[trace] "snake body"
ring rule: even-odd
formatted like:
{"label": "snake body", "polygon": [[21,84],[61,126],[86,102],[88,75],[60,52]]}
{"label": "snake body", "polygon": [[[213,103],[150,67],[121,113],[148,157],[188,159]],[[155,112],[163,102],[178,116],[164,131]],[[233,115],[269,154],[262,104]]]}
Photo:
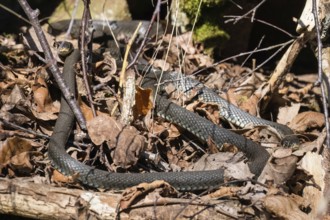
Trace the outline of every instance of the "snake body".
{"label": "snake body", "polygon": [[[61,109],[50,140],[49,145],[48,155],[54,167],[65,175],[70,175],[75,177],[84,184],[97,188],[114,189],[121,189],[139,184],[143,182],[151,182],[157,180],[164,180],[179,190],[184,191],[207,189],[211,187],[216,187],[224,182],[224,170],[175,172],[143,173],[115,173],[97,169],[83,164],[76,160],[66,153],[65,146],[74,123],[74,116],[69,106],[64,98],[61,98]],[[165,96],[155,95],[155,113],[160,116],[184,128],[202,140],[206,141],[211,140],[220,148],[225,143],[230,143],[236,146],[246,155],[251,172],[258,176],[261,172],[269,157],[268,152],[262,147],[256,143],[249,140],[244,137],[229,131],[214,124],[206,119],[191,112],[181,107],[170,101]],[[261,119],[256,118],[243,112],[225,101],[220,107],[227,106],[227,110],[222,110],[225,112],[223,117],[228,117],[228,121],[237,121],[241,124],[253,122],[259,123]],[[75,91],[75,78],[72,66],[79,58],[79,52],[75,50],[66,58],[64,68],[64,77],[71,91]],[[144,81],[143,87],[155,89],[159,76],[156,72],[150,71]],[[209,93],[207,87],[202,87],[201,91],[206,94],[202,98],[211,100],[218,99]],[[187,89],[196,82],[187,80],[188,83],[180,89]],[[163,78],[166,80],[172,80],[175,76],[169,73]],[[287,129],[285,125],[279,125],[279,127]],[[180,81],[180,85],[184,85],[184,81]],[[291,129],[288,134],[292,134]]]}

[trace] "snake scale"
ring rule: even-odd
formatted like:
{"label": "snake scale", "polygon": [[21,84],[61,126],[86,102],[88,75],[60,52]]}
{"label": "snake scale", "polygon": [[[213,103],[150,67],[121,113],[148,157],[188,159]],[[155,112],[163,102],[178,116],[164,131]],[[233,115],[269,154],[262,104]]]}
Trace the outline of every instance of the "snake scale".
{"label": "snake scale", "polygon": [[[70,175],[75,177],[82,183],[92,187],[108,189],[123,189],[144,182],[151,182],[157,180],[163,180],[169,183],[177,189],[181,191],[202,190],[218,186],[224,182],[224,170],[195,171],[179,172],[134,173],[115,173],[97,169],[83,164],[76,160],[66,153],[65,147],[74,123],[74,116],[66,101],[62,96],[61,101],[61,109],[52,134],[49,144],[48,155],[54,167],[65,175]],[[219,148],[226,143],[232,144],[239,148],[248,158],[248,164],[251,172],[258,176],[261,172],[269,157],[268,152],[258,144],[242,136],[220,127],[214,124],[208,120],[175,104],[163,96],[155,95],[155,113],[160,116],[186,129],[199,138],[204,141],[212,140]],[[272,126],[284,135],[293,135],[292,131],[288,127],[276,123],[257,118],[248,114],[219,97],[203,85],[200,89],[200,98],[212,102],[220,100],[219,105],[221,116],[231,122],[243,127],[250,123],[257,125],[267,125]],[[75,91],[75,75],[73,65],[79,60],[79,52],[75,50],[65,59],[64,70],[64,78],[71,91]],[[160,74],[156,71],[149,71],[141,85],[145,88],[150,88],[155,89],[155,85],[160,82]],[[177,87],[182,90],[188,90],[192,87],[196,87],[197,81],[187,78],[183,78],[183,80],[176,81],[182,85]],[[162,80],[177,80],[177,76],[173,73],[166,73]]]}

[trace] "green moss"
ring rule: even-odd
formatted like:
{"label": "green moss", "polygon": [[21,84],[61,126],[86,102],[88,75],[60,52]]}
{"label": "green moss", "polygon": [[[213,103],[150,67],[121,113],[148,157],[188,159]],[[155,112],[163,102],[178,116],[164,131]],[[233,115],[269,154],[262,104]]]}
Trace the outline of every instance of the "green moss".
{"label": "green moss", "polygon": [[197,26],[194,32],[194,39],[198,42],[202,42],[204,45],[205,50],[206,53],[211,55],[212,54],[215,47],[221,47],[222,44],[228,39],[229,39],[229,35],[217,25],[211,22],[205,22],[199,26]]}
{"label": "green moss", "polygon": [[[194,39],[199,42],[203,43],[205,48],[205,52],[211,55],[216,47],[220,47],[230,36],[221,28],[220,16],[225,0],[203,0],[201,7],[199,11],[198,16],[197,14],[199,5],[201,0],[182,0],[180,5],[182,12],[186,13],[191,23],[195,20],[197,15],[197,20],[194,31]],[[190,23],[190,28],[192,25]]]}
{"label": "green moss", "polygon": [[[181,0],[181,4],[180,4],[182,8],[181,9],[191,18],[195,18],[201,0]],[[224,0],[203,0],[201,8],[203,8],[208,7],[206,8],[214,7],[218,7],[223,4]],[[198,16],[200,16],[200,12]],[[201,10],[199,11],[201,12]]]}

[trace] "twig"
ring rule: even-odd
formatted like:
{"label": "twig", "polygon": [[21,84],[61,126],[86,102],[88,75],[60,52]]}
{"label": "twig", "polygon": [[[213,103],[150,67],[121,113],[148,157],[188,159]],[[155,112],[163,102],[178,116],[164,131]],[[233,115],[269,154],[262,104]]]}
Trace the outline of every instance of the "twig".
{"label": "twig", "polygon": [[246,13],[245,14],[240,16],[241,17],[236,18],[234,22],[232,23],[235,24],[240,20],[246,17],[250,14],[252,14],[251,17],[251,22],[253,22],[255,14],[257,10],[260,6],[266,2],[266,0],[261,1],[258,5],[257,5]]}
{"label": "twig", "polygon": [[280,47],[286,46],[292,43],[295,40],[289,40],[289,41],[276,45],[274,45],[267,47],[256,50],[252,50],[252,51],[245,52],[229,57],[226,58],[217,62],[216,62],[209,66],[204,68],[200,69],[193,73],[193,75],[195,75],[206,70],[210,68],[212,68],[216,66],[229,60],[231,60],[240,57],[248,55],[255,53],[272,50],[273,49]]}
{"label": "twig", "polygon": [[316,81],[316,85],[320,85],[321,89],[322,97],[322,101],[324,114],[325,120],[326,134],[327,132],[326,144],[329,149],[330,147],[330,133],[329,114],[327,106],[328,106],[326,96],[326,85],[322,83],[323,79],[322,70],[323,70],[322,65],[322,47],[323,47],[321,39],[320,32],[319,22],[317,9],[316,0],[312,0],[312,8],[315,25],[317,37],[318,59],[318,80]]}
{"label": "twig", "polygon": [[[281,28],[270,23],[263,20],[257,19],[255,17],[253,21],[260,22],[258,23],[264,24],[277,30],[287,35],[292,38],[296,38],[297,37],[293,35]],[[227,20],[223,23],[227,23],[236,21],[235,19],[240,17],[242,16],[237,16],[227,15],[229,16],[224,16],[224,18],[232,18]],[[251,17],[245,17],[245,19],[249,19]]]}
{"label": "twig", "polygon": [[20,19],[24,21],[30,25],[31,25],[30,21],[26,19],[22,16],[11,9],[2,4],[0,4],[0,8],[1,8],[10,13],[14,15]]}
{"label": "twig", "polygon": [[[135,103],[135,72],[130,69],[126,70],[128,56],[130,50],[132,45],[134,42],[137,36],[137,34],[140,28],[142,23],[140,21],[133,35],[129,41],[127,45],[124,57],[122,69],[120,76],[119,86],[122,87],[124,82],[125,84],[124,88],[122,114],[121,113],[120,121],[127,125],[130,124],[133,118],[133,107]],[[127,78],[126,76],[126,72],[127,70]]]}
{"label": "twig", "polygon": [[47,63],[47,65],[59,87],[62,93],[72,110],[82,130],[86,130],[86,123],[81,111],[74,96],[73,91],[70,91],[65,82],[56,63],[54,56],[51,52],[50,47],[48,43],[38,20],[39,11],[38,9],[34,10],[29,5],[26,0],[18,0],[18,1],[28,17],[35,31],[44,52]]}
{"label": "twig", "polygon": [[[86,45],[90,42],[91,38],[91,36],[90,32],[87,28],[88,24],[87,24],[91,17],[89,5],[90,5],[90,0],[83,0],[84,4],[84,7],[82,21],[80,35],[80,44],[81,42],[80,52],[81,56],[82,64],[83,77],[88,99],[90,104],[91,109],[94,117],[96,116],[96,111],[93,103],[92,92],[89,85],[88,81],[87,70],[87,60],[85,52]],[[87,42],[86,43],[86,38],[88,38]]]}
{"label": "twig", "polygon": [[161,0],[157,0],[157,3],[151,19],[147,30],[143,39],[135,55],[135,56],[132,61],[128,66],[127,69],[131,68],[136,62],[140,54],[146,43],[147,38],[150,32],[152,26],[155,20],[157,15],[159,15],[161,3]]}
{"label": "twig", "polygon": [[11,122],[6,120],[7,119],[0,118],[0,122],[1,122],[6,125],[11,127],[12,128],[23,131],[27,133],[31,134],[37,137],[45,138],[49,139],[49,136],[44,134],[33,131],[34,130],[27,129],[21,126],[15,124]]}
{"label": "twig", "polygon": [[[300,51],[304,46],[306,42],[310,39],[310,35],[306,33],[302,33],[298,38],[294,40],[281,59],[278,63],[270,78],[267,83],[267,86],[261,87],[256,92],[257,97],[262,98],[268,94],[274,94],[274,91],[276,91],[281,83],[282,83],[282,80],[291,68],[292,65],[298,55]],[[266,103],[270,101],[270,98],[266,101],[265,99]],[[266,105],[263,106],[267,106],[267,103]]]}

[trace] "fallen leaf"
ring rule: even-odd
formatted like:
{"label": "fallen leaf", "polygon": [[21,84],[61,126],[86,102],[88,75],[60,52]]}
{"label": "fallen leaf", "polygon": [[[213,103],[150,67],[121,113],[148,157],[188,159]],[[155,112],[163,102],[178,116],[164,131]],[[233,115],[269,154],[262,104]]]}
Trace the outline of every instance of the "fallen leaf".
{"label": "fallen leaf", "polygon": [[107,140],[111,147],[114,147],[116,143],[116,139],[122,131],[124,127],[121,123],[117,121],[113,118],[107,115],[103,114],[102,114],[87,121],[87,126],[89,135],[93,143],[97,145],[100,145]]}
{"label": "fallen leaf", "polygon": [[0,145],[0,164],[5,164],[10,162],[11,158],[15,156],[15,155],[19,155],[21,153],[31,151],[32,147],[31,143],[28,140],[17,137],[11,137],[13,138],[9,138],[4,142]]}
{"label": "fallen leaf", "polygon": [[278,158],[273,158],[272,160],[268,161],[262,173],[259,177],[258,180],[262,182],[264,182],[267,180],[272,181],[276,184],[282,184],[290,178],[296,169],[296,165],[299,157],[289,154],[289,151],[284,150],[279,152],[282,152],[276,154],[280,157]]}
{"label": "fallen leaf", "polygon": [[301,204],[301,200],[295,198],[299,196],[289,196],[273,195],[269,195],[271,196],[266,196],[263,201],[263,203],[266,209],[277,217],[289,220],[299,220],[310,219],[310,218],[307,214],[300,210]]}
{"label": "fallen leaf", "polygon": [[150,89],[144,89],[140,87],[137,87],[136,90],[135,103],[136,103],[133,110],[134,118],[138,118],[139,116],[143,116],[147,115],[148,112],[151,111],[151,110],[153,106],[152,97],[152,90]]}
{"label": "fallen leaf", "polygon": [[300,165],[303,170],[307,171],[307,173],[313,176],[313,181],[310,181],[308,185],[303,189],[303,197],[311,203],[311,209],[314,216],[318,214],[319,209],[327,198],[325,197],[324,197],[323,193],[325,189],[327,183],[325,181],[326,177],[326,173],[323,167],[322,162],[324,159],[320,154],[313,152],[307,152],[305,156],[301,159],[301,165]]}
{"label": "fallen leaf", "polygon": [[112,157],[115,164],[120,166],[126,168],[136,163],[139,158],[139,155],[144,146],[145,140],[143,136],[139,135],[137,131],[134,127],[130,126],[125,126],[118,121],[107,115],[103,114],[94,118],[87,122],[87,126],[90,138],[94,144],[99,145],[106,141],[109,148],[114,150],[112,153]]}
{"label": "fallen leaf", "polygon": [[51,106],[52,100],[51,100],[47,84],[43,78],[41,77],[37,77],[35,80],[34,85],[32,85],[33,97],[34,102],[36,105],[36,111],[40,113],[51,109]]}
{"label": "fallen leaf", "polygon": [[162,180],[158,180],[150,183],[142,183],[136,186],[127,189],[123,192],[122,197],[120,201],[120,205],[121,209],[125,209],[132,205],[134,203],[132,202],[137,203],[137,199],[144,199],[143,195],[150,193],[156,189],[160,189],[161,191],[162,192],[157,192],[157,195],[162,194],[167,194],[167,196],[171,195],[173,196],[177,196],[178,192],[172,187],[169,184]]}
{"label": "fallen leaf", "polygon": [[248,166],[246,162],[242,161],[243,154],[239,153],[235,154],[227,152],[219,152],[221,153],[210,154],[206,154],[201,157],[198,161],[186,169],[189,171],[212,170],[225,169],[225,176],[228,177],[236,179],[246,179],[251,178],[255,175],[250,172],[250,171]]}
{"label": "fallen leaf", "polygon": [[294,117],[291,123],[291,128],[297,131],[298,132],[303,132],[307,130],[307,129],[322,128],[324,125],[324,116],[322,113],[316,112],[306,111],[308,112],[304,112],[300,113]]}
{"label": "fallen leaf", "polygon": [[140,156],[140,154],[143,149],[145,141],[145,138],[142,136],[137,134],[137,130],[133,127],[125,127],[123,131],[122,131],[117,139],[116,147],[112,154],[111,153],[113,160],[114,164],[121,167],[126,168],[130,167],[132,165],[136,164]]}
{"label": "fallen leaf", "polygon": [[278,117],[277,118],[277,122],[281,124],[286,125],[290,123],[291,126],[293,123],[292,121],[293,119],[298,113],[301,105],[299,104],[293,104],[289,107],[290,106],[280,108],[279,111]]}

